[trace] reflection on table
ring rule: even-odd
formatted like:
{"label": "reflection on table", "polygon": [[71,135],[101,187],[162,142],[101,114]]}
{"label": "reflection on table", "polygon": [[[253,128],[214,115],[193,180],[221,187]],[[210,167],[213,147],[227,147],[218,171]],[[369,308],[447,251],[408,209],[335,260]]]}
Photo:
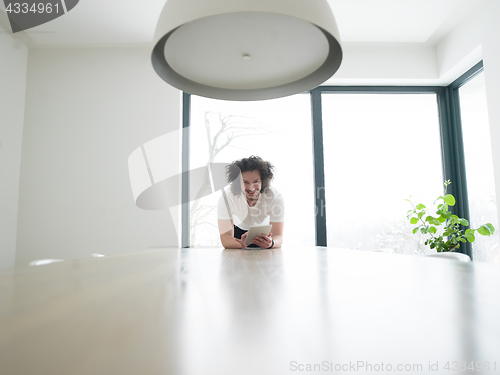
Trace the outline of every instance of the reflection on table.
{"label": "reflection on table", "polygon": [[[496,266],[413,256],[313,247],[261,250],[184,249],[164,248],[128,255],[67,261],[38,267],[23,267],[0,271],[0,361],[3,374],[271,374],[341,372],[376,373],[452,373],[452,361],[489,363],[500,371],[500,272]],[[444,368],[449,361],[450,372]]]}

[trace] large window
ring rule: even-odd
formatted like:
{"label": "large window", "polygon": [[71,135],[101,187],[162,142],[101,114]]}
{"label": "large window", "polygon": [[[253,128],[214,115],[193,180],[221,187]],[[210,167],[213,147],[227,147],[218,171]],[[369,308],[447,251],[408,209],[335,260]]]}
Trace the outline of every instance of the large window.
{"label": "large window", "polygon": [[[235,160],[255,155],[271,162],[275,167],[275,178],[272,184],[284,197],[286,204],[285,235],[293,239],[292,245],[305,245],[314,246],[315,239],[313,186],[311,123],[311,108],[309,94],[300,94],[280,99],[250,102],[238,102],[215,100],[192,96],[191,102],[190,151],[190,168],[195,169],[210,163],[229,163]],[[217,228],[216,205],[222,193],[218,192],[196,200],[196,189],[193,188],[195,197],[191,197],[190,214],[190,245],[198,247],[220,246],[219,233]]]}
{"label": "large window", "polygon": [[[336,247],[404,253],[427,252],[422,240],[413,234],[405,215],[410,207],[406,199],[411,196],[415,201],[432,202],[442,192],[444,180],[453,180],[448,191],[457,197],[455,213],[470,220],[474,227],[489,221],[497,228],[497,219],[486,103],[480,63],[449,86],[409,87],[318,87],[310,92],[276,100],[247,102],[218,101],[189,95],[191,108],[189,151],[190,170],[204,166],[208,163],[226,163],[255,154],[272,162],[276,168],[276,177],[273,184],[284,196],[286,204],[285,235],[286,245],[326,245]],[[184,227],[189,229],[188,238],[189,246],[220,246],[216,214],[216,207],[220,192],[198,199],[191,186],[189,210],[184,209]],[[473,247],[468,244],[459,249],[477,260],[494,261],[499,249],[498,235],[493,238],[478,237]]]}
{"label": "large window", "polygon": [[425,248],[419,237],[414,235],[405,214],[412,206],[405,200],[411,196],[418,201],[432,202],[442,189],[443,181],[441,162],[439,122],[436,94],[344,94],[340,92],[331,93],[325,92],[322,96],[327,218],[327,243],[335,246],[356,249],[392,251],[402,253],[422,252]]}
{"label": "large window", "polygon": [[[490,222],[498,229],[497,208],[493,170],[489,122],[487,109],[484,73],[481,72],[458,89],[460,101],[460,111],[464,145],[465,167],[466,173],[471,227],[476,228],[485,223]],[[499,244],[500,237],[498,231],[493,237],[487,237],[477,236],[477,240],[472,247],[475,260],[500,263]]]}

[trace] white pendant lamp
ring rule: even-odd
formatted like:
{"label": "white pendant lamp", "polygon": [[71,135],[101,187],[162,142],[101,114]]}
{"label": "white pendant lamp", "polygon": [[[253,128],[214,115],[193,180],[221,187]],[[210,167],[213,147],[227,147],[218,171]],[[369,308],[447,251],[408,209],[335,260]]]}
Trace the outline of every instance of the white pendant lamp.
{"label": "white pendant lamp", "polygon": [[256,100],[277,98],[309,90],[323,83],[337,71],[342,59],[339,35],[334,17],[326,0],[167,0],[159,19],[155,35],[155,45],[152,55],[153,67],[162,79],[177,88],[189,93],[206,97],[227,100]]}

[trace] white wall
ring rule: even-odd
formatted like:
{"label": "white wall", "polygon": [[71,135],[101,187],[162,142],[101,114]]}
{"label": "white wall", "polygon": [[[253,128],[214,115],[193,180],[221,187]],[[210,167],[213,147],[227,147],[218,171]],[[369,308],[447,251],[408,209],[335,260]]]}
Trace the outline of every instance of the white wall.
{"label": "white wall", "polygon": [[500,166],[500,105],[500,58],[500,0],[484,0],[467,21],[461,24],[445,37],[436,47],[438,67],[442,75],[448,71],[453,70],[467,62],[469,66],[463,66],[462,70],[469,68],[482,56],[484,64],[484,73],[488,105],[495,180],[498,209],[500,214]]}
{"label": "white wall", "polygon": [[25,102],[26,79],[28,55],[28,48],[13,38],[10,30],[5,30],[0,24],[0,153],[0,268],[14,267],[16,248],[16,239],[18,212],[19,190],[19,182]]}
{"label": "white wall", "polygon": [[395,43],[342,43],[343,61],[337,73],[325,83],[328,84],[339,85],[435,85],[440,83],[436,60],[436,52],[434,47],[420,43],[407,44]]}
{"label": "white wall", "polygon": [[[141,251],[151,246],[177,246],[177,237],[174,222],[169,211],[144,211],[135,206],[130,185],[127,160],[131,152],[144,143],[165,133],[178,129],[180,125],[180,92],[163,82],[152,69],[149,48],[130,48],[70,49],[30,49],[22,159],[16,265],[25,265],[34,259],[47,258],[69,259],[87,257],[94,253],[109,255]],[[171,144],[171,163],[179,164],[180,144]]]}

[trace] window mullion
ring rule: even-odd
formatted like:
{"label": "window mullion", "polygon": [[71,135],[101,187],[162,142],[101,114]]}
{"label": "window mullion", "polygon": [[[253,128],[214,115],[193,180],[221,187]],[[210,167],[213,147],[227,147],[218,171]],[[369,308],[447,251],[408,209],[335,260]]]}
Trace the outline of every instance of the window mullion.
{"label": "window mullion", "polygon": [[[447,86],[438,92],[438,104],[440,119],[444,180],[451,180],[452,184],[448,188],[448,193],[453,194],[456,199],[456,204],[451,209],[453,213],[470,221],[467,193],[467,187],[465,170],[464,151],[463,141],[460,117],[459,99],[457,90]],[[472,245],[468,242],[461,245],[459,251],[468,255],[472,258]]]}
{"label": "window mullion", "polygon": [[324,163],[323,140],[322,110],[321,95],[321,89],[317,88],[311,91],[312,124],[313,138],[313,150],[314,172],[314,192],[316,212],[315,211],[316,233],[316,246],[327,246],[326,210],[325,191],[325,180]]}
{"label": "window mullion", "polygon": [[186,248],[190,247],[190,196],[189,198],[190,184],[189,173],[190,169],[189,167],[190,163],[189,159],[190,151],[190,134],[189,130],[191,118],[190,119],[191,109],[191,95],[184,92],[183,95],[183,120],[182,124],[183,128],[182,135],[182,189],[181,187],[182,201],[181,226],[182,227],[181,242],[181,247]]}

